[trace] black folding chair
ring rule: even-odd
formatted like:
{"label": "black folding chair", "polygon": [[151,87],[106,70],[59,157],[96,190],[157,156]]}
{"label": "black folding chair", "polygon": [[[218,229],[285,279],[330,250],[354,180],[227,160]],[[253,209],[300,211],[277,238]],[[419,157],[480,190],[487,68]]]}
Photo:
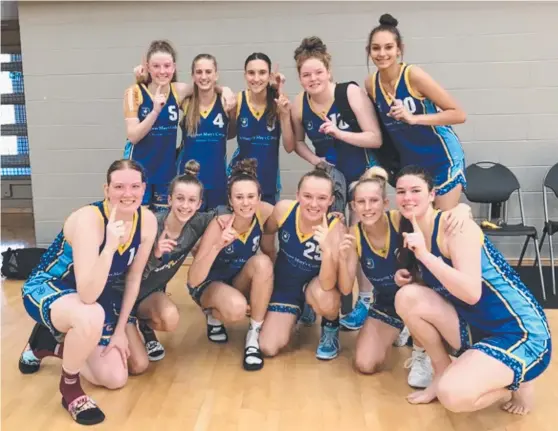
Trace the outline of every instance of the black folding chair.
{"label": "black folding chair", "polygon": [[[538,242],[538,233],[536,227],[525,224],[525,220],[521,188],[516,176],[509,168],[501,164],[488,161],[484,161],[469,165],[464,173],[467,179],[467,186],[465,192],[467,199],[472,202],[489,204],[487,221],[491,219],[492,209],[492,204],[503,204],[503,221],[499,224],[499,228],[488,228],[482,227],[483,232],[488,236],[501,237],[526,237],[518,262],[518,267],[521,265],[530,240],[534,242],[536,258],[539,270],[543,299],[546,300],[546,295]],[[511,196],[517,190],[521,219],[521,223],[513,225],[507,224],[508,214],[508,203]]]}
{"label": "black folding chair", "polygon": [[549,245],[551,269],[552,284],[553,294],[556,295],[556,279],[553,246],[552,241],[554,233],[558,233],[558,220],[550,220],[548,212],[547,189],[552,190],[558,199],[558,163],[557,163],[549,169],[543,181],[542,193],[543,195],[544,219],[544,225],[539,250],[541,250],[547,233],[549,236]]}

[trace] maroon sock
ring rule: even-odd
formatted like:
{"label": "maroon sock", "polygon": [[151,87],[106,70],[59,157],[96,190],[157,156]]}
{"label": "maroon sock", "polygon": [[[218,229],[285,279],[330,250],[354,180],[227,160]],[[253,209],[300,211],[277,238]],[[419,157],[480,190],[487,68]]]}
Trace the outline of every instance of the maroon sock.
{"label": "maroon sock", "polygon": [[33,354],[39,359],[41,360],[47,357],[56,357],[61,359],[62,358],[63,348],[63,343],[61,344],[56,344],[56,345],[53,350],[48,349],[43,347],[35,350],[33,350]]}
{"label": "maroon sock", "polygon": [[80,377],[79,372],[75,374],[71,374],[62,368],[62,372],[59,389],[64,399],[68,405],[77,398],[81,396],[85,395],[80,383]]}

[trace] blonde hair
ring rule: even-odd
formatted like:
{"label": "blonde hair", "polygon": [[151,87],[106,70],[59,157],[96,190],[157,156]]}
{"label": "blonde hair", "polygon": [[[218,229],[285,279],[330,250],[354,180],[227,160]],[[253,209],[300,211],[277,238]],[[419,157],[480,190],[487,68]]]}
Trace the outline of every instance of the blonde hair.
{"label": "blonde hair", "polygon": [[354,199],[355,192],[357,187],[362,184],[366,183],[371,182],[375,183],[379,185],[382,191],[382,197],[385,198],[386,196],[386,184],[388,180],[389,176],[387,171],[383,168],[379,166],[373,166],[365,171],[361,176],[358,181],[352,182],[349,188],[349,192],[351,195],[350,201]]}
{"label": "blonde hair", "polygon": [[[188,98],[186,111],[185,111],[183,120],[184,128],[186,129],[188,136],[196,136],[201,117],[200,112],[199,88],[195,83],[192,96]],[[196,64],[199,60],[206,59],[212,61],[216,72],[217,72],[217,62],[215,57],[210,54],[198,54],[193,60],[191,66],[191,73],[194,75]]]}

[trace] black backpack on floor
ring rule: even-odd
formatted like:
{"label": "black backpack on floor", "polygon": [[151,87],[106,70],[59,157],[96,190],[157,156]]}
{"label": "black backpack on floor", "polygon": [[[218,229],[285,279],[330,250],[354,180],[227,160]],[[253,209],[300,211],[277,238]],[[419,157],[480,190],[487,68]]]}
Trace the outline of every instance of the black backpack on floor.
{"label": "black backpack on floor", "polygon": [[14,249],[8,248],[6,251],[2,252],[2,262],[1,271],[2,275],[9,279],[24,280],[28,278],[32,271],[39,263],[42,256],[46,250],[45,248],[26,248]]}

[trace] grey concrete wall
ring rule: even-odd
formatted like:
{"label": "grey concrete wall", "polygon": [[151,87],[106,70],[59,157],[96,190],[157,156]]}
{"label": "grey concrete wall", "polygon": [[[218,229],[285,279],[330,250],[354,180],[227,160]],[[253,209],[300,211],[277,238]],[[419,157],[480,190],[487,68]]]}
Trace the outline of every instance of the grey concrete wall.
{"label": "grey concrete wall", "polygon": [[[351,79],[362,83],[367,73],[365,49],[367,35],[382,13],[389,12],[398,18],[406,47],[405,61],[421,65],[438,80],[462,103],[468,114],[468,122],[456,128],[465,148],[468,162],[490,159],[510,166],[523,184],[528,222],[542,228],[541,180],[548,167],[558,161],[558,51],[557,4],[521,2],[317,2],[96,2],[32,3],[22,2],[19,9],[25,73],[37,242],[42,245],[50,242],[71,210],[101,196],[104,171],[112,160],[121,156],[125,140],[122,100],[124,90],[132,81],[132,69],[140,60],[151,40],[161,38],[171,39],[177,49],[180,80],[187,80],[191,59],[199,52],[210,52],[218,58],[222,83],[238,90],[243,88],[243,60],[254,51],[267,52],[287,77],[286,91],[293,97],[300,89],[292,52],[304,36],[320,35],[332,53],[334,78],[339,81]],[[293,196],[295,182],[309,166],[296,156],[283,153],[281,159],[284,196]],[[518,256],[517,240],[502,240],[499,247],[510,257]],[[518,218],[518,207],[513,202],[510,206],[510,221]],[[558,218],[558,204],[555,199],[550,201],[552,214]],[[237,143],[230,141],[231,153]]]}

